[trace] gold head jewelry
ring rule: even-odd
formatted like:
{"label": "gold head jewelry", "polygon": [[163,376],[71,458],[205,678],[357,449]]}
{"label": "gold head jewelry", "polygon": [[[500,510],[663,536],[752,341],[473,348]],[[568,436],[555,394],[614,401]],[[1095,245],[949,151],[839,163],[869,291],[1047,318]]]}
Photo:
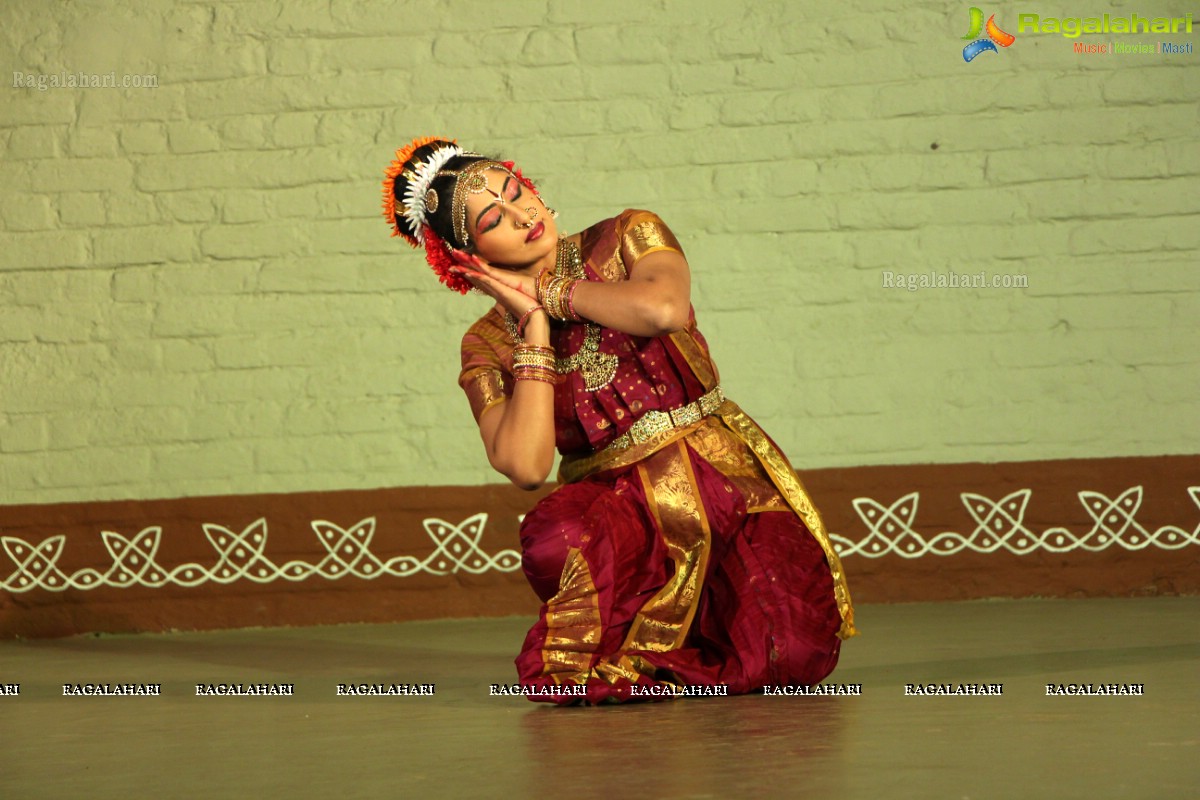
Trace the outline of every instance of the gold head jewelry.
{"label": "gold head jewelry", "polygon": [[455,177],[451,212],[455,235],[461,247],[469,247],[469,237],[467,227],[467,202],[469,194],[489,193],[503,205],[505,201],[502,195],[488,189],[485,172],[489,170],[502,171],[511,175],[511,171],[502,163],[490,160],[478,160],[470,163],[458,170],[441,170],[436,175]]}

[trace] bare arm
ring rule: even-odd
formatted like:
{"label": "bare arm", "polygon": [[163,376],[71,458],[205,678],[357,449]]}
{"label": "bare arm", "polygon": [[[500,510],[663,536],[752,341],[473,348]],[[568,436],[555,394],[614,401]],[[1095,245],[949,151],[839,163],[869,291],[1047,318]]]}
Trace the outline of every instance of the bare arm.
{"label": "bare arm", "polygon": [[[553,384],[534,380],[515,381],[511,398],[488,409],[479,419],[479,426],[490,464],[520,488],[531,491],[539,488],[548,476],[553,463],[555,440],[553,418]],[[532,316],[525,330],[525,340],[531,344],[549,345],[549,324],[544,312],[539,311]]]}
{"label": "bare arm", "polygon": [[[515,381],[510,399],[485,409],[478,422],[490,465],[520,488],[531,491],[539,488],[548,476],[553,463],[555,439],[553,416],[553,384],[536,380]],[[494,277],[482,262],[477,261],[454,271],[464,276],[475,286],[496,300],[508,312],[519,318],[537,301],[508,285],[514,276],[502,274]],[[549,347],[549,319],[544,311],[538,310],[530,316],[524,330],[525,343]]]}
{"label": "bare arm", "polygon": [[690,271],[684,256],[676,251],[660,250],[641,257],[631,269],[628,280],[616,282],[601,282],[585,281],[577,285],[573,297],[573,305],[578,314],[603,326],[637,336],[658,336],[681,330],[687,325],[690,305]]}

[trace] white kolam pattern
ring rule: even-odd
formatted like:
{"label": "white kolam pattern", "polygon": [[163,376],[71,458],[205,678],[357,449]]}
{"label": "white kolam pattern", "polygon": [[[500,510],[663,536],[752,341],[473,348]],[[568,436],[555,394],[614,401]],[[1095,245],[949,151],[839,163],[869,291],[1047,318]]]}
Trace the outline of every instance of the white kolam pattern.
{"label": "white kolam pattern", "polygon": [[[422,521],[436,549],[425,557],[397,556],[383,560],[369,549],[376,529],[376,517],[368,517],[348,529],[320,519],[309,523],[326,554],[315,563],[299,560],[277,563],[267,554],[268,522],[261,518],[240,532],[210,522],[201,526],[216,555],[215,564],[186,563],[167,568],[157,561],[163,528],[153,525],[129,537],[107,530],[100,534],[113,563],[105,568],[83,568],[69,574],[57,567],[67,536],[55,535],[35,544],[14,536],[0,536],[0,545],[16,568],[0,582],[0,590],[17,593],[40,589],[51,590],[178,586],[191,587],[207,583],[228,584],[242,579],[263,584],[278,580],[301,581],[314,577],[335,580],[351,577],[370,580],[385,576],[408,577],[420,574],[447,576],[455,573],[514,572],[520,567],[520,553],[508,548],[490,556],[480,545],[488,514],[479,512],[457,525],[435,517]],[[984,554],[1005,550],[1022,556],[1040,550],[1057,553],[1079,550],[1096,552],[1117,546],[1129,551],[1155,547],[1171,551],[1200,543],[1200,523],[1190,531],[1170,525],[1150,531],[1135,520],[1144,495],[1140,485],[1111,499],[1099,492],[1080,491],[1077,496],[1093,521],[1091,529],[1080,535],[1060,526],[1035,533],[1023,520],[1033,490],[1021,489],[997,501],[971,492],[959,496],[976,524],[970,535],[944,531],[927,538],[914,530],[920,492],[910,492],[887,507],[871,498],[856,498],[852,504],[870,532],[856,541],[835,533],[829,535],[841,558],[856,555],[872,558],[893,554],[906,558],[953,555],[966,550]],[[1192,500],[1200,509],[1200,486],[1188,488]]]}
{"label": "white kolam pattern", "polygon": [[[1087,533],[1077,534],[1064,527],[1052,527],[1038,533],[1026,526],[1023,518],[1033,490],[1022,489],[996,501],[979,494],[961,493],[959,497],[976,524],[970,534],[943,532],[926,538],[914,529],[919,499],[919,492],[906,493],[888,507],[870,498],[856,498],[853,502],[856,511],[869,530],[868,536],[855,541],[834,533],[830,537],[840,557],[859,555],[872,558],[892,554],[907,558],[916,558],[928,555],[949,556],[967,550],[985,554],[1003,550],[1020,555],[1042,550],[1059,554],[1079,550],[1096,552],[1115,547],[1131,551],[1154,547],[1169,550],[1200,544],[1200,523],[1190,531],[1174,526],[1165,526],[1151,532],[1135,519],[1143,498],[1143,487],[1135,486],[1112,499],[1099,492],[1080,491],[1077,496],[1093,522]],[[1200,485],[1187,489],[1192,500],[1200,509]]]}
{"label": "white kolam pattern", "polygon": [[520,567],[520,554],[510,548],[489,556],[480,545],[488,514],[479,512],[457,525],[437,518],[425,519],[423,525],[436,547],[427,557],[398,556],[383,560],[369,550],[376,527],[375,517],[366,518],[348,529],[321,519],[310,524],[326,554],[316,563],[294,560],[278,564],[267,555],[268,529],[265,518],[256,521],[239,533],[217,524],[203,524],[204,533],[218,556],[214,564],[186,563],[167,568],[157,561],[162,527],[149,527],[130,537],[109,530],[100,533],[113,563],[105,569],[86,568],[67,574],[56,566],[65,546],[65,535],[52,536],[37,545],[13,536],[0,536],[0,545],[17,568],[0,582],[0,590],[18,593],[40,588],[50,590],[178,586],[191,587],[207,583],[228,584],[242,579],[265,584],[276,580],[301,581],[315,577],[333,580],[351,577],[370,580],[384,576],[407,577],[419,574],[443,576],[461,572],[477,574],[489,571],[512,572]]}

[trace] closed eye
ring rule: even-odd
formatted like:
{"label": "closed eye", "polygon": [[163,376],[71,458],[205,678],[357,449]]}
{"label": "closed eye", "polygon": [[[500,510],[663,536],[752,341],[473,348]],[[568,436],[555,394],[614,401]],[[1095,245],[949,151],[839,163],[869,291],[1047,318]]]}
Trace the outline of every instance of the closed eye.
{"label": "closed eye", "polygon": [[510,176],[506,181],[503,190],[504,196],[506,201],[511,202],[521,197],[521,184],[514,178]]}
{"label": "closed eye", "polygon": [[499,224],[501,216],[500,210],[494,205],[486,210],[479,218],[477,222],[477,227],[480,233],[486,232]]}
{"label": "closed eye", "polygon": [[[498,225],[501,219],[501,210],[493,204],[484,210],[477,219],[476,224],[478,233],[484,233]],[[522,196],[521,184],[513,177],[509,175],[502,188],[503,203],[514,202]]]}

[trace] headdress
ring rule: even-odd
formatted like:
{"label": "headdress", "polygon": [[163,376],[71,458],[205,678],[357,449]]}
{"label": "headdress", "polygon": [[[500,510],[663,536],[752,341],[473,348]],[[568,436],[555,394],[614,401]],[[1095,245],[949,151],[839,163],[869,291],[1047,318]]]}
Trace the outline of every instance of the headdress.
{"label": "headdress", "polygon": [[[405,238],[414,249],[424,243],[424,229],[427,225],[426,216],[437,210],[437,193],[431,190],[431,185],[438,172],[449,160],[465,153],[452,139],[448,141],[437,137],[423,137],[415,139],[408,145],[397,150],[394,159],[385,170],[386,177],[383,183],[383,205],[384,215],[393,229],[391,235]],[[438,149],[424,162],[410,163],[414,152],[422,146],[443,141],[445,146]],[[408,184],[399,210],[396,205],[395,180],[402,175]]]}
{"label": "headdress", "polygon": [[[455,176],[451,213],[455,235],[461,247],[469,245],[466,221],[466,203],[468,194],[486,190],[486,180],[482,173],[488,169],[501,169],[509,172],[534,194],[538,194],[534,185],[515,168],[513,162],[499,162],[485,159],[477,153],[465,151],[453,140],[446,140],[440,137],[420,137],[396,151],[394,159],[386,169],[383,184],[383,212],[392,230],[391,236],[404,238],[414,249],[424,246],[427,261],[438,275],[441,282],[464,295],[472,286],[465,278],[449,271],[455,264],[450,255],[451,245],[442,240],[429,224],[429,216],[437,211],[439,198],[432,185],[436,177]],[[448,162],[459,155],[479,159],[453,171],[443,169]],[[429,144],[442,144],[422,160],[413,158],[414,152]],[[407,183],[399,207],[396,201],[397,180],[401,178]]]}

